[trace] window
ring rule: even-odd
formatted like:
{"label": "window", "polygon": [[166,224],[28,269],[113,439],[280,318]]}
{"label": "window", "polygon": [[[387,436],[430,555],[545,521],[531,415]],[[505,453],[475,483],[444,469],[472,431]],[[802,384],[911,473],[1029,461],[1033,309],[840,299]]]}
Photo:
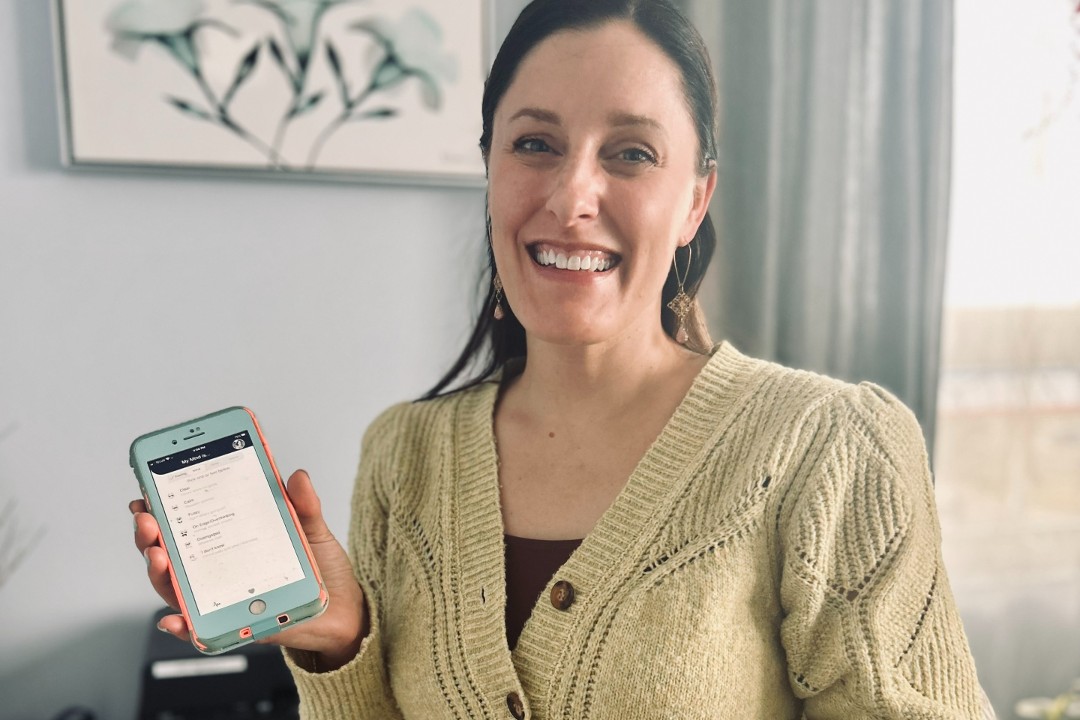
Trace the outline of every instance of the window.
{"label": "window", "polygon": [[1080,674],[1080,8],[1075,0],[1035,0],[1031,2],[956,0],[953,193],[935,469],[946,560],[983,684],[1000,717],[1009,719],[1019,698],[1063,693]]}

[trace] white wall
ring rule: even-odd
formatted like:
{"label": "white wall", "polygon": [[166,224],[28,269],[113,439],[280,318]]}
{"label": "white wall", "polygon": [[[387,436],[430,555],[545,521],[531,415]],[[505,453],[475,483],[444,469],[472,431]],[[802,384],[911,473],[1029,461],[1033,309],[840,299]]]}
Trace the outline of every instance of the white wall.
{"label": "white wall", "polygon": [[[42,525],[47,533],[9,583],[0,588],[0,718],[51,718],[62,708],[79,702],[106,718],[131,717],[149,615],[160,604],[145,580],[142,558],[133,550],[127,502],[138,494],[126,457],[129,442],[139,433],[228,405],[245,403],[257,411],[283,471],[303,466],[312,473],[334,531],[343,532],[360,437],[367,423],[388,404],[418,396],[438,378],[457,350],[468,325],[482,251],[483,191],[70,172],[60,166],[48,3],[37,0],[0,0],[0,499],[17,498],[19,523],[28,530]],[[500,3],[496,28],[507,28],[520,2]]]}

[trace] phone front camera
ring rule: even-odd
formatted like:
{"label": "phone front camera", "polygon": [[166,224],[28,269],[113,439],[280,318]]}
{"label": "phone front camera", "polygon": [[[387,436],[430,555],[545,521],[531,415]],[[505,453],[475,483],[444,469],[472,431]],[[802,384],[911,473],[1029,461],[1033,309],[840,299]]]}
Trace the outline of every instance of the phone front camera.
{"label": "phone front camera", "polygon": [[172,439],[172,444],[175,445],[176,445],[178,441],[174,439],[173,441]]}

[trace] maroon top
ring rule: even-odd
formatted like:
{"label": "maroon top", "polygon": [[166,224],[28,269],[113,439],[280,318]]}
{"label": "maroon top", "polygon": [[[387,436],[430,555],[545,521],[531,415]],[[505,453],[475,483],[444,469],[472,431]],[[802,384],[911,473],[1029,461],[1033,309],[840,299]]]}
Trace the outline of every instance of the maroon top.
{"label": "maroon top", "polygon": [[504,535],[507,590],[506,626],[509,649],[514,649],[525,623],[545,588],[560,567],[566,562],[583,540],[541,540]]}

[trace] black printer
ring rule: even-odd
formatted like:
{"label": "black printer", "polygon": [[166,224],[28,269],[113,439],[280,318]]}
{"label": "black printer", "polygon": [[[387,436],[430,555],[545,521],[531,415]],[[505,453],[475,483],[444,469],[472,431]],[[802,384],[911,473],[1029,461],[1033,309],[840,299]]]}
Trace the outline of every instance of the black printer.
{"label": "black printer", "polygon": [[[277,646],[250,644],[220,655],[210,656],[201,654],[191,645],[153,628],[150,633],[143,670],[138,715],[139,720],[233,720],[251,718],[266,720],[293,720],[299,718],[297,694],[294,683]],[[153,625],[172,610],[164,608],[153,615]]]}

